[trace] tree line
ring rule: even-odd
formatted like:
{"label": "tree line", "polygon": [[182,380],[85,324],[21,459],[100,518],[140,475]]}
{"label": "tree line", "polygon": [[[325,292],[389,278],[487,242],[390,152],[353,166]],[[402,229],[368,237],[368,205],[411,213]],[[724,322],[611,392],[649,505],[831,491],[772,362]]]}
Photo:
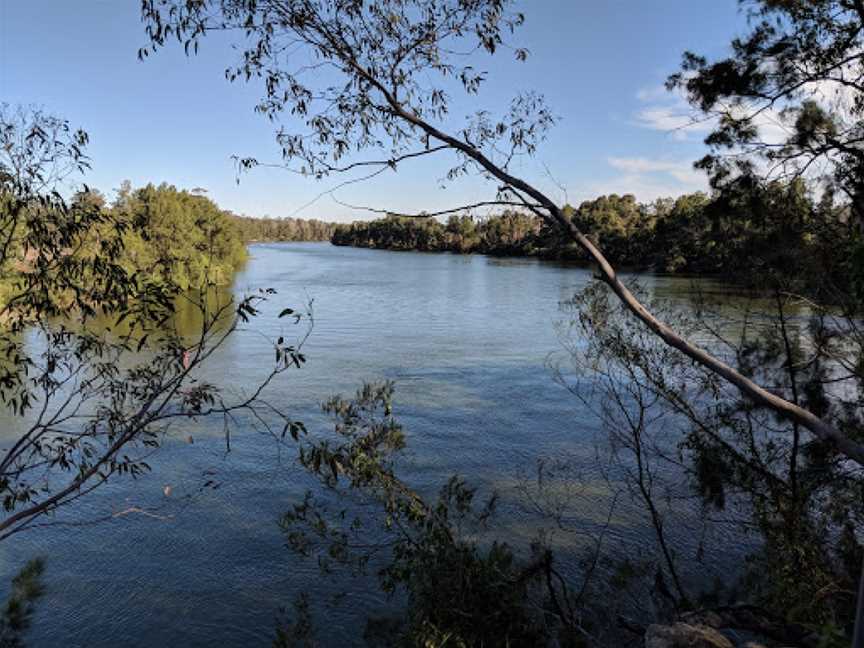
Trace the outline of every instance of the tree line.
{"label": "tree line", "polygon": [[[184,190],[167,183],[133,187],[129,181],[124,181],[111,202],[98,190],[86,187],[76,192],[63,208],[76,217],[103,221],[92,227],[86,238],[69,247],[63,254],[98,257],[105,241],[113,237],[118,238],[118,253],[114,260],[124,271],[144,282],[157,281],[183,291],[207,285],[218,286],[230,285],[236,271],[247,261],[246,243],[261,241],[322,241],[331,238],[334,225],[316,220],[242,217],[223,209],[199,190]],[[14,293],[22,274],[31,273],[38,249],[27,243],[33,238],[27,229],[34,224],[18,224],[11,237],[0,273],[0,299],[4,304]]]}
{"label": "tree line", "polygon": [[243,240],[248,243],[257,242],[290,242],[313,241],[329,241],[333,235],[336,226],[329,222],[313,219],[258,217],[241,216],[234,214],[229,214],[230,219],[238,229]]}
{"label": "tree line", "polygon": [[[798,274],[809,290],[823,293],[860,284],[861,278],[856,259],[860,258],[861,242],[847,204],[838,204],[830,191],[817,195],[801,180],[742,185],[711,195],[699,192],[642,203],[631,194],[611,194],[561,209],[569,219],[593,240],[619,268],[691,275],[707,275],[747,284],[765,273]],[[592,260],[581,246],[534,214],[507,209],[496,215],[478,219],[467,214],[450,216],[445,224],[434,218],[421,218],[392,215],[371,221],[334,226],[332,244],[382,249],[485,254],[500,256],[528,256],[587,264]],[[743,269],[739,261],[745,257],[760,266]],[[825,274],[800,273],[802,265],[814,270],[821,267]]]}

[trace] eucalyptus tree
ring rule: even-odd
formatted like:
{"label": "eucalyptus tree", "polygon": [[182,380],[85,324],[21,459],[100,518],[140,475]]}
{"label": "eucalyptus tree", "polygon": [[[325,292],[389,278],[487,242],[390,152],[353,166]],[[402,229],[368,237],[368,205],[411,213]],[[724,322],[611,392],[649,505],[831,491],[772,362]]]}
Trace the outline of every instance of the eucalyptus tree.
{"label": "eucalyptus tree", "polygon": [[[31,526],[51,523],[48,517],[117,476],[138,476],[149,469],[148,461],[177,420],[211,416],[224,417],[227,426],[240,412],[265,407],[260,394],[278,375],[305,361],[298,344],[274,339],[275,362],[244,395],[229,397],[201,376],[207,362],[228,338],[252,319],[274,291],[264,290],[239,298],[209,299],[212,285],[204,281],[196,293],[179,293],[176,283],[167,278],[127,266],[123,247],[130,236],[147,238],[147,222],[101,206],[101,201],[85,190],[68,203],[59,192],[60,185],[88,167],[85,132],[72,129],[67,121],[36,110],[0,106],[0,278],[4,290],[0,310],[0,395],[6,414],[0,452],[0,541]],[[186,300],[201,314],[201,327],[190,335],[171,325],[176,300]]]}
{"label": "eucalyptus tree", "polygon": [[[488,199],[423,216],[441,215],[484,205],[518,206],[533,212],[581,246],[596,265],[598,273],[632,314],[661,340],[738,389],[750,401],[798,424],[858,464],[864,464],[864,445],[859,438],[824,421],[817,414],[771,391],[689,340],[655,316],[622,281],[600,249],[557,202],[515,172],[513,161],[534,153],[556,119],[539,94],[521,92],[499,116],[482,109],[472,113],[462,126],[452,127],[453,92],[464,92],[473,105],[488,75],[471,64],[477,56],[507,51],[523,61],[529,53],[521,48],[511,48],[506,40],[525,20],[506,0],[142,0],[142,17],[150,43],[138,52],[142,59],[173,40],[188,52],[197,52],[201,39],[214,30],[237,34],[241,56],[226,72],[228,80],[261,79],[265,92],[256,109],[276,123],[288,118],[300,126],[279,125],[277,136],[286,169],[317,178],[354,172],[370,178],[422,157],[449,155],[444,178],[453,179],[473,172],[488,179],[495,192]],[[783,3],[766,1],[765,8],[782,10],[785,5],[818,6],[818,2]],[[257,159],[239,160],[243,168],[255,167]]]}
{"label": "eucalyptus tree", "polygon": [[[696,558],[717,548],[710,539],[720,537],[755,538],[739,573],[725,569],[718,576],[714,594],[757,605],[779,618],[815,627],[821,637],[848,632],[852,624],[862,548],[859,537],[864,514],[863,484],[860,466],[833,452],[826,442],[804,436],[800,427],[744,400],[710,372],[660,343],[599,285],[593,283],[567,303],[575,315],[561,333],[578,374],[588,374],[592,380],[571,380],[563,371],[558,377],[603,424],[611,463],[616,475],[644,505],[646,518],[655,530],[658,570],[670,578],[679,606],[698,600],[696,589],[679,575],[694,566],[690,551],[670,549],[672,536],[700,537]],[[729,359],[741,371],[773,386],[775,392],[815,411],[838,427],[853,431],[861,428],[864,394],[855,385],[853,366],[861,355],[861,335],[828,308],[801,304],[794,296],[776,289],[771,300],[763,294],[732,300],[703,295],[690,310],[663,298],[652,299],[652,308]]]}

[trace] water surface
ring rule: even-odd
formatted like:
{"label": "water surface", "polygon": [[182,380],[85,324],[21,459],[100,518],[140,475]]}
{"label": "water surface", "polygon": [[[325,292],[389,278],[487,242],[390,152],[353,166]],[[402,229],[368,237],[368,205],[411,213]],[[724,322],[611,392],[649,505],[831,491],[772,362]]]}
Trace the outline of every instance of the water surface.
{"label": "water surface", "polygon": [[[260,244],[251,246],[251,261],[235,282],[234,291],[272,287],[279,291],[253,325],[267,336],[298,336],[302,331],[276,316],[280,309],[313,301],[314,329],[305,348],[308,364],[268,390],[267,398],[314,429],[325,424],[319,404],[334,393],[350,394],[365,380],[389,379],[396,382],[395,412],[408,431],[410,482],[425,492],[433,492],[452,472],[466,476],[474,486],[502,491],[504,502],[500,527],[516,543],[529,540],[537,524],[514,503],[516,474],[529,473],[539,457],[565,458],[596,491],[596,506],[582,505],[578,521],[599,526],[605,519],[608,501],[596,467],[597,422],[552,376],[548,361],[564,354],[554,324],[567,316],[558,306],[591,280],[589,271],[535,260],[378,251],[317,244]],[[76,524],[32,530],[0,545],[4,593],[10,576],[34,554],[47,558],[47,592],[38,609],[30,639],[33,646],[210,646],[217,636],[222,646],[269,645],[280,606],[289,606],[295,592],[309,587],[321,593],[339,590],[339,584],[321,579],[314,562],[300,560],[286,549],[276,521],[313,483],[269,437],[250,427],[234,431],[231,453],[225,453],[221,420],[184,424],[153,460],[154,472],[135,482],[117,480],[81,502],[62,520]],[[272,350],[256,332],[237,334],[210,365],[208,378],[229,390],[250,389],[271,364]],[[325,645],[362,644],[357,619],[392,607],[376,590],[360,587],[338,605],[328,605],[320,595],[315,609]],[[647,548],[654,546],[642,523],[622,512],[611,533],[621,541]],[[684,300],[691,283],[685,279],[646,277],[646,285],[657,294]],[[78,524],[132,507],[159,507],[160,518],[128,513],[97,524]],[[681,551],[694,551],[695,538],[677,538]],[[201,489],[205,474],[218,480],[219,489]],[[170,499],[163,494],[164,485],[172,485]]]}

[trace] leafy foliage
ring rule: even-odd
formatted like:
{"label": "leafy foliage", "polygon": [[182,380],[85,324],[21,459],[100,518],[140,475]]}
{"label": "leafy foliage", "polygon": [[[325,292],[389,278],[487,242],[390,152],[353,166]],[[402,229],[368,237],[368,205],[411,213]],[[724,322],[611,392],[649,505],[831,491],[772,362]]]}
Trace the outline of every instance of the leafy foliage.
{"label": "leafy foliage", "polygon": [[[585,402],[593,403],[606,426],[615,454],[639,470],[632,473],[648,510],[656,517],[652,495],[643,488],[663,489],[663,464],[683,470],[706,511],[724,511],[737,534],[759,533],[760,547],[750,558],[743,583],[723,583],[730,593],[740,584],[749,600],[788,620],[817,626],[832,624],[848,632],[854,613],[854,593],[863,552],[859,535],[864,515],[861,469],[840,457],[829,443],[805,437],[800,426],[752,405],[716,378],[675,351],[657,342],[653,334],[611,302],[604,288],[596,283],[577,296],[572,305],[578,312],[571,351],[579,367],[598,377],[597,384],[572,386]],[[756,299],[742,312],[729,315],[730,307],[705,301],[691,314],[660,303],[651,305],[679,328],[710,341],[736,367],[847,431],[854,438],[861,438],[864,387],[855,367],[864,350],[860,337],[830,311],[812,308],[812,303],[801,304],[778,289],[771,307]],[[664,560],[674,579],[679,559],[666,553]],[[660,548],[666,551],[661,520],[656,531]],[[679,486],[671,480],[665,487],[674,492]]]}
{"label": "leafy foliage", "polygon": [[[455,476],[442,487],[434,504],[429,504],[397,476],[395,461],[404,444],[403,431],[392,415],[392,383],[365,385],[351,401],[335,397],[323,407],[335,420],[334,438],[307,440],[301,451],[301,463],[328,487],[342,494],[344,503],[357,496],[370,497],[381,509],[366,520],[328,509],[326,502],[309,495],[281,520],[291,547],[305,555],[317,555],[323,568],[330,570],[341,564],[363,569],[377,552],[386,549],[390,559],[377,571],[383,591],[392,594],[403,590],[408,593],[409,607],[406,626],[389,638],[397,645],[474,646],[538,645],[545,633],[528,601],[543,573],[542,564],[521,564],[506,544],[494,542],[485,547],[472,538],[470,529],[484,524],[493,512],[495,497],[478,507],[475,503],[476,492]],[[382,525],[386,539],[370,547],[367,524]]]}
{"label": "leafy foliage", "polygon": [[[859,225],[864,217],[864,150],[860,144],[864,135],[864,101],[861,96],[864,79],[864,6],[857,0],[742,0],[751,18],[750,32],[732,41],[732,56],[712,62],[690,51],[684,54],[682,71],[669,78],[668,87],[683,89],[693,105],[714,118],[715,127],[706,140],[713,151],[698,164],[711,172],[716,187],[767,171],[776,177],[814,176],[847,200]],[[777,134],[776,123],[783,125],[783,133]]]}
{"label": "leafy foliage", "polygon": [[0,619],[0,648],[19,648],[24,645],[23,637],[30,624],[36,601],[43,595],[42,574],[45,566],[41,559],[35,559],[28,562],[14,578],[12,582],[12,590],[7,600]]}
{"label": "leafy foliage", "polygon": [[[151,45],[138,53],[142,59],[175,38],[190,53],[208,31],[238,28],[247,35],[240,61],[227,71],[229,80],[263,79],[266,93],[256,108],[274,122],[289,114],[301,120],[307,133],[281,129],[276,136],[286,164],[297,163],[293,171],[318,178],[344,169],[343,160],[354,153],[375,151],[387,157],[379,165],[384,169],[395,166],[400,160],[424,154],[411,148],[421,136],[389,103],[390,98],[406,102],[406,110],[432,119],[447,115],[452,99],[446,89],[428,86],[423,78],[430,72],[453,80],[467,94],[476,94],[486,75],[469,62],[455,63],[448,53],[468,46],[492,54],[502,46],[505,36],[523,22],[521,14],[510,12],[506,0],[467,0],[425,1],[385,0],[373,4],[357,0],[260,3],[247,0],[146,0],[141,7]],[[496,120],[486,111],[476,112],[461,133],[480,147],[501,144],[511,155],[532,151],[553,120],[539,96],[527,94],[515,98],[508,113]],[[453,178],[466,172],[467,160],[460,160],[447,174]],[[312,69],[338,73],[336,80],[305,73]],[[241,160],[246,168],[258,165],[257,159]],[[285,55],[287,43],[298,45],[289,57]],[[516,59],[524,59],[527,53],[517,48]],[[429,146],[427,153],[442,149]]]}
{"label": "leafy foliage", "polygon": [[246,259],[246,251],[236,224],[208,198],[164,184],[157,187],[150,185],[134,190],[127,183],[120,190],[111,210],[112,216],[117,220],[134,223],[124,238],[122,264],[131,273],[150,275],[182,290],[209,285],[225,285],[231,283],[235,271]]}
{"label": "leafy foliage", "polygon": [[[297,345],[281,339],[273,341],[275,363],[248,395],[224,400],[217,387],[200,379],[200,369],[237,329],[255,317],[274,291],[264,289],[241,298],[213,296],[214,285],[228,282],[245,251],[229,220],[207,199],[168,187],[123,188],[117,203],[108,209],[99,196],[85,187],[68,204],[53,187],[70,170],[86,169],[85,137],[62,120],[36,112],[3,110],[0,114],[0,258],[5,287],[0,334],[0,398],[19,423],[20,430],[0,457],[1,540],[21,531],[92,491],[115,476],[137,476],[149,469],[149,459],[176,420],[212,415],[224,417],[228,425],[234,412],[254,410],[264,388],[280,374],[306,361]],[[194,332],[177,326],[173,317],[178,298],[199,314],[199,324]]]}

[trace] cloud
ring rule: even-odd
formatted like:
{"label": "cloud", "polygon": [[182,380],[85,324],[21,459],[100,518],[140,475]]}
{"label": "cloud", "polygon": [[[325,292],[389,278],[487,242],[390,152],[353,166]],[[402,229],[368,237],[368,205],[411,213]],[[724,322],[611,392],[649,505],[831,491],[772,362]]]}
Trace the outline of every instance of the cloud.
{"label": "cloud", "polygon": [[624,174],[606,181],[586,184],[575,196],[576,205],[583,200],[591,200],[603,195],[618,194],[618,195],[633,194],[639,202],[648,203],[660,198],[676,197],[693,191],[683,189],[681,185],[672,180],[637,174],[630,175]]}
{"label": "cloud", "polygon": [[708,121],[697,121],[681,109],[676,107],[653,107],[638,111],[635,115],[636,124],[644,128],[668,133],[676,140],[687,140],[691,134],[709,132],[711,125]]}
{"label": "cloud", "polygon": [[637,99],[641,102],[646,103],[660,101],[668,99],[670,93],[663,84],[640,89],[637,93]]}
{"label": "cloud", "polygon": [[638,157],[634,158],[628,158],[610,157],[607,160],[611,167],[627,172],[634,173],[669,172],[677,170],[685,163],[651,159]]}
{"label": "cloud", "polygon": [[703,173],[694,169],[691,161],[640,157],[608,157],[607,162],[610,167],[620,173],[608,179],[585,185],[577,196],[578,200],[593,199],[600,195],[617,194],[634,194],[641,202],[650,202],[658,198],[675,197],[689,193],[708,190],[707,178]]}
{"label": "cloud", "polygon": [[[660,197],[672,197],[686,193],[708,190],[708,182],[704,173],[693,168],[693,158],[669,157],[608,157],[607,164],[618,173],[611,178],[588,185],[581,194],[585,198],[612,193],[633,193],[639,200],[650,201]],[[668,91],[663,85],[644,87],[635,94],[640,104],[632,114],[631,124],[641,128],[665,133],[679,142],[700,140],[717,126],[717,116],[706,117],[693,110],[681,90]],[[759,139],[766,144],[775,145],[787,141],[793,130],[794,112],[783,111],[789,104],[755,110],[753,105],[733,105],[728,108],[733,116],[742,117],[749,112],[754,115],[753,123],[759,129]],[[841,116],[849,110],[850,100],[845,89],[828,82],[820,84],[813,84],[806,89],[810,97]],[[700,157],[689,144],[686,148],[690,156]],[[771,173],[766,163],[761,163],[765,174]]]}
{"label": "cloud", "polygon": [[670,131],[679,130],[692,130],[698,126],[691,117],[671,107],[653,107],[641,110],[636,113],[636,120],[642,126],[656,130]]}
{"label": "cloud", "polygon": [[[779,101],[768,106],[763,102],[730,103],[725,108],[731,116],[738,119],[751,116],[753,125],[758,129],[758,142],[774,147],[787,143],[794,133],[798,107],[802,98],[814,101],[826,110],[846,128],[854,123],[857,94],[843,83],[824,80],[806,84],[800,88],[802,95],[793,101]],[[695,111],[680,88],[670,91],[663,86],[657,85],[643,88],[635,92],[639,105],[632,114],[631,124],[641,128],[665,133],[675,140],[683,142],[700,139],[718,126],[718,115],[706,116]],[[623,174],[606,185],[622,187],[644,199],[659,195],[673,195],[681,192],[707,189],[707,182],[703,174],[694,170],[689,162],[665,159],[610,157],[608,163]],[[757,171],[768,177],[778,177],[790,170],[790,166],[776,166],[754,155]],[[807,169],[810,176],[817,177],[824,171],[817,164]]]}
{"label": "cloud", "polygon": [[681,91],[669,91],[663,86],[653,86],[639,90],[636,94],[637,99],[645,106],[634,113],[633,123],[640,127],[667,133],[677,140],[687,140],[691,134],[708,132],[713,127],[713,121],[700,119],[687,102]]}
{"label": "cloud", "polygon": [[[669,91],[661,87],[650,87],[637,91],[636,98],[646,106],[635,112],[633,120],[636,126],[652,130],[664,132],[681,141],[690,139],[690,135],[697,134],[703,135],[716,127],[719,119],[715,116],[706,117],[694,111],[680,90]],[[778,144],[784,142],[791,132],[787,119],[779,108],[766,108],[757,112],[753,122],[759,130],[761,140],[768,144]],[[753,106],[737,105],[730,107],[731,114],[739,118],[752,110]]]}
{"label": "cloud", "polygon": [[[693,168],[691,161],[677,160],[655,159],[640,157],[625,158],[619,157],[611,157],[606,160],[611,167],[624,173],[623,177],[615,181],[625,186],[624,182],[633,182],[648,193],[659,195],[676,195],[707,189],[708,185],[705,175]],[[637,193],[632,189],[627,189],[628,192]]]}

